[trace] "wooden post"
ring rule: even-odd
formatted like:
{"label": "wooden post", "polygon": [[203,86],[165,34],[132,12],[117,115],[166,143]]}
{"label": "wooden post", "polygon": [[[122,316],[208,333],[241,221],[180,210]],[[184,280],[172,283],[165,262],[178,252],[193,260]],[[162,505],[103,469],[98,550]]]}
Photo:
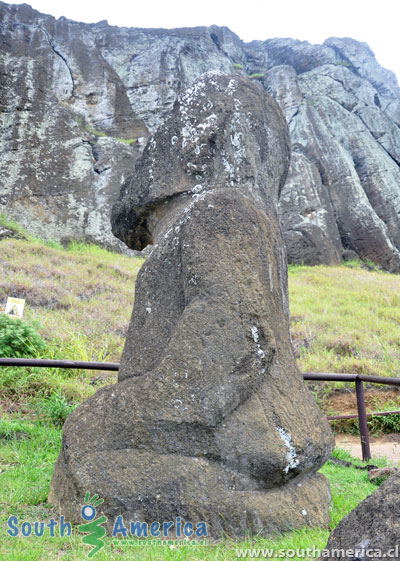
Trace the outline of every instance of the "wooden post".
{"label": "wooden post", "polygon": [[358,410],[359,425],[361,441],[362,453],[362,457],[363,461],[367,461],[371,459],[369,439],[366,410],[363,384],[362,380],[356,379],[355,383],[356,385],[357,404]]}

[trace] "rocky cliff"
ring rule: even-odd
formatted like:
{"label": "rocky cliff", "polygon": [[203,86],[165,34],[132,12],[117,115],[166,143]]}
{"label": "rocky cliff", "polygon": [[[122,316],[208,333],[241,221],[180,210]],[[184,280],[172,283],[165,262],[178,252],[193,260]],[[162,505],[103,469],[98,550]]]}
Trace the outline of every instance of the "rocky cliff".
{"label": "rocky cliff", "polygon": [[245,44],[229,29],[214,26],[171,30],[111,27],[105,21],[90,25],[44,15],[25,5],[11,5],[0,3],[0,209],[39,235],[56,239],[85,238],[116,248],[121,247],[110,231],[109,216],[121,185],[131,172],[148,138],[165,121],[181,89],[201,74],[211,70],[244,74],[260,82],[276,98],[289,124],[292,147],[292,159],[288,178],[280,197],[280,220],[290,262],[338,263],[345,253],[370,259],[390,271],[400,271],[400,91],[394,74],[380,67],[368,46],[351,39],[329,39],[321,46],[288,39],[274,39]]}

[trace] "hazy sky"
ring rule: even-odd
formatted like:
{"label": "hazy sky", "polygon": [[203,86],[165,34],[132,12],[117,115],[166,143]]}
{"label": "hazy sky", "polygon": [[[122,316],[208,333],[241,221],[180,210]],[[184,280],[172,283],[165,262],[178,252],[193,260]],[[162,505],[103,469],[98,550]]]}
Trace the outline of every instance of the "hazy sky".
{"label": "hazy sky", "polygon": [[63,15],[71,19],[91,23],[106,19],[112,25],[132,27],[189,27],[214,24],[227,26],[245,41],[257,39],[263,40],[275,37],[289,37],[308,41],[312,43],[321,43],[328,37],[351,37],[369,44],[381,65],[394,71],[400,80],[400,34],[399,30],[400,12],[400,0],[244,0],[240,2],[233,0],[141,0],[137,1],[117,0],[25,0],[37,10],[58,17]]}

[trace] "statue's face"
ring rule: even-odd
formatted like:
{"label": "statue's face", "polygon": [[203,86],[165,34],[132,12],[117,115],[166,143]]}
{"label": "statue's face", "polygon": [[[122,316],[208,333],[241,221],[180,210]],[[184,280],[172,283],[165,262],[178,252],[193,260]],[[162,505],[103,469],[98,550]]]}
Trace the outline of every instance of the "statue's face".
{"label": "statue's face", "polygon": [[[240,189],[245,196],[254,198],[258,205],[275,206],[287,171],[289,160],[287,125],[277,106],[260,86],[241,76],[211,73],[199,78],[178,97],[171,115],[150,140],[121,199],[113,210],[113,232],[131,246],[140,249],[149,243],[159,218],[171,209],[176,210],[176,205],[165,204],[169,200],[209,189],[228,188]],[[118,216],[130,214],[130,218],[122,229],[118,226]],[[127,236],[127,224],[130,232]]]}

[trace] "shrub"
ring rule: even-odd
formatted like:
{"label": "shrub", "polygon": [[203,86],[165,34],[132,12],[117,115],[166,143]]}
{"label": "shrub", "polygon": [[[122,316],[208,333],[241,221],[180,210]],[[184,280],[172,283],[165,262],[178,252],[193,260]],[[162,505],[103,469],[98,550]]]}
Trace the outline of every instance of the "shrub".
{"label": "shrub", "polygon": [[0,318],[0,357],[25,357],[36,356],[46,348],[46,344],[34,327],[19,319],[14,319],[1,313]]}
{"label": "shrub", "polygon": [[48,421],[59,427],[62,427],[68,415],[77,407],[77,403],[69,403],[61,393],[54,391],[51,395],[39,402],[38,407],[39,414],[43,416]]}
{"label": "shrub", "polygon": [[371,431],[378,433],[392,433],[399,432],[400,428],[400,414],[394,414],[383,416],[374,416],[370,417],[368,421],[368,425]]}

